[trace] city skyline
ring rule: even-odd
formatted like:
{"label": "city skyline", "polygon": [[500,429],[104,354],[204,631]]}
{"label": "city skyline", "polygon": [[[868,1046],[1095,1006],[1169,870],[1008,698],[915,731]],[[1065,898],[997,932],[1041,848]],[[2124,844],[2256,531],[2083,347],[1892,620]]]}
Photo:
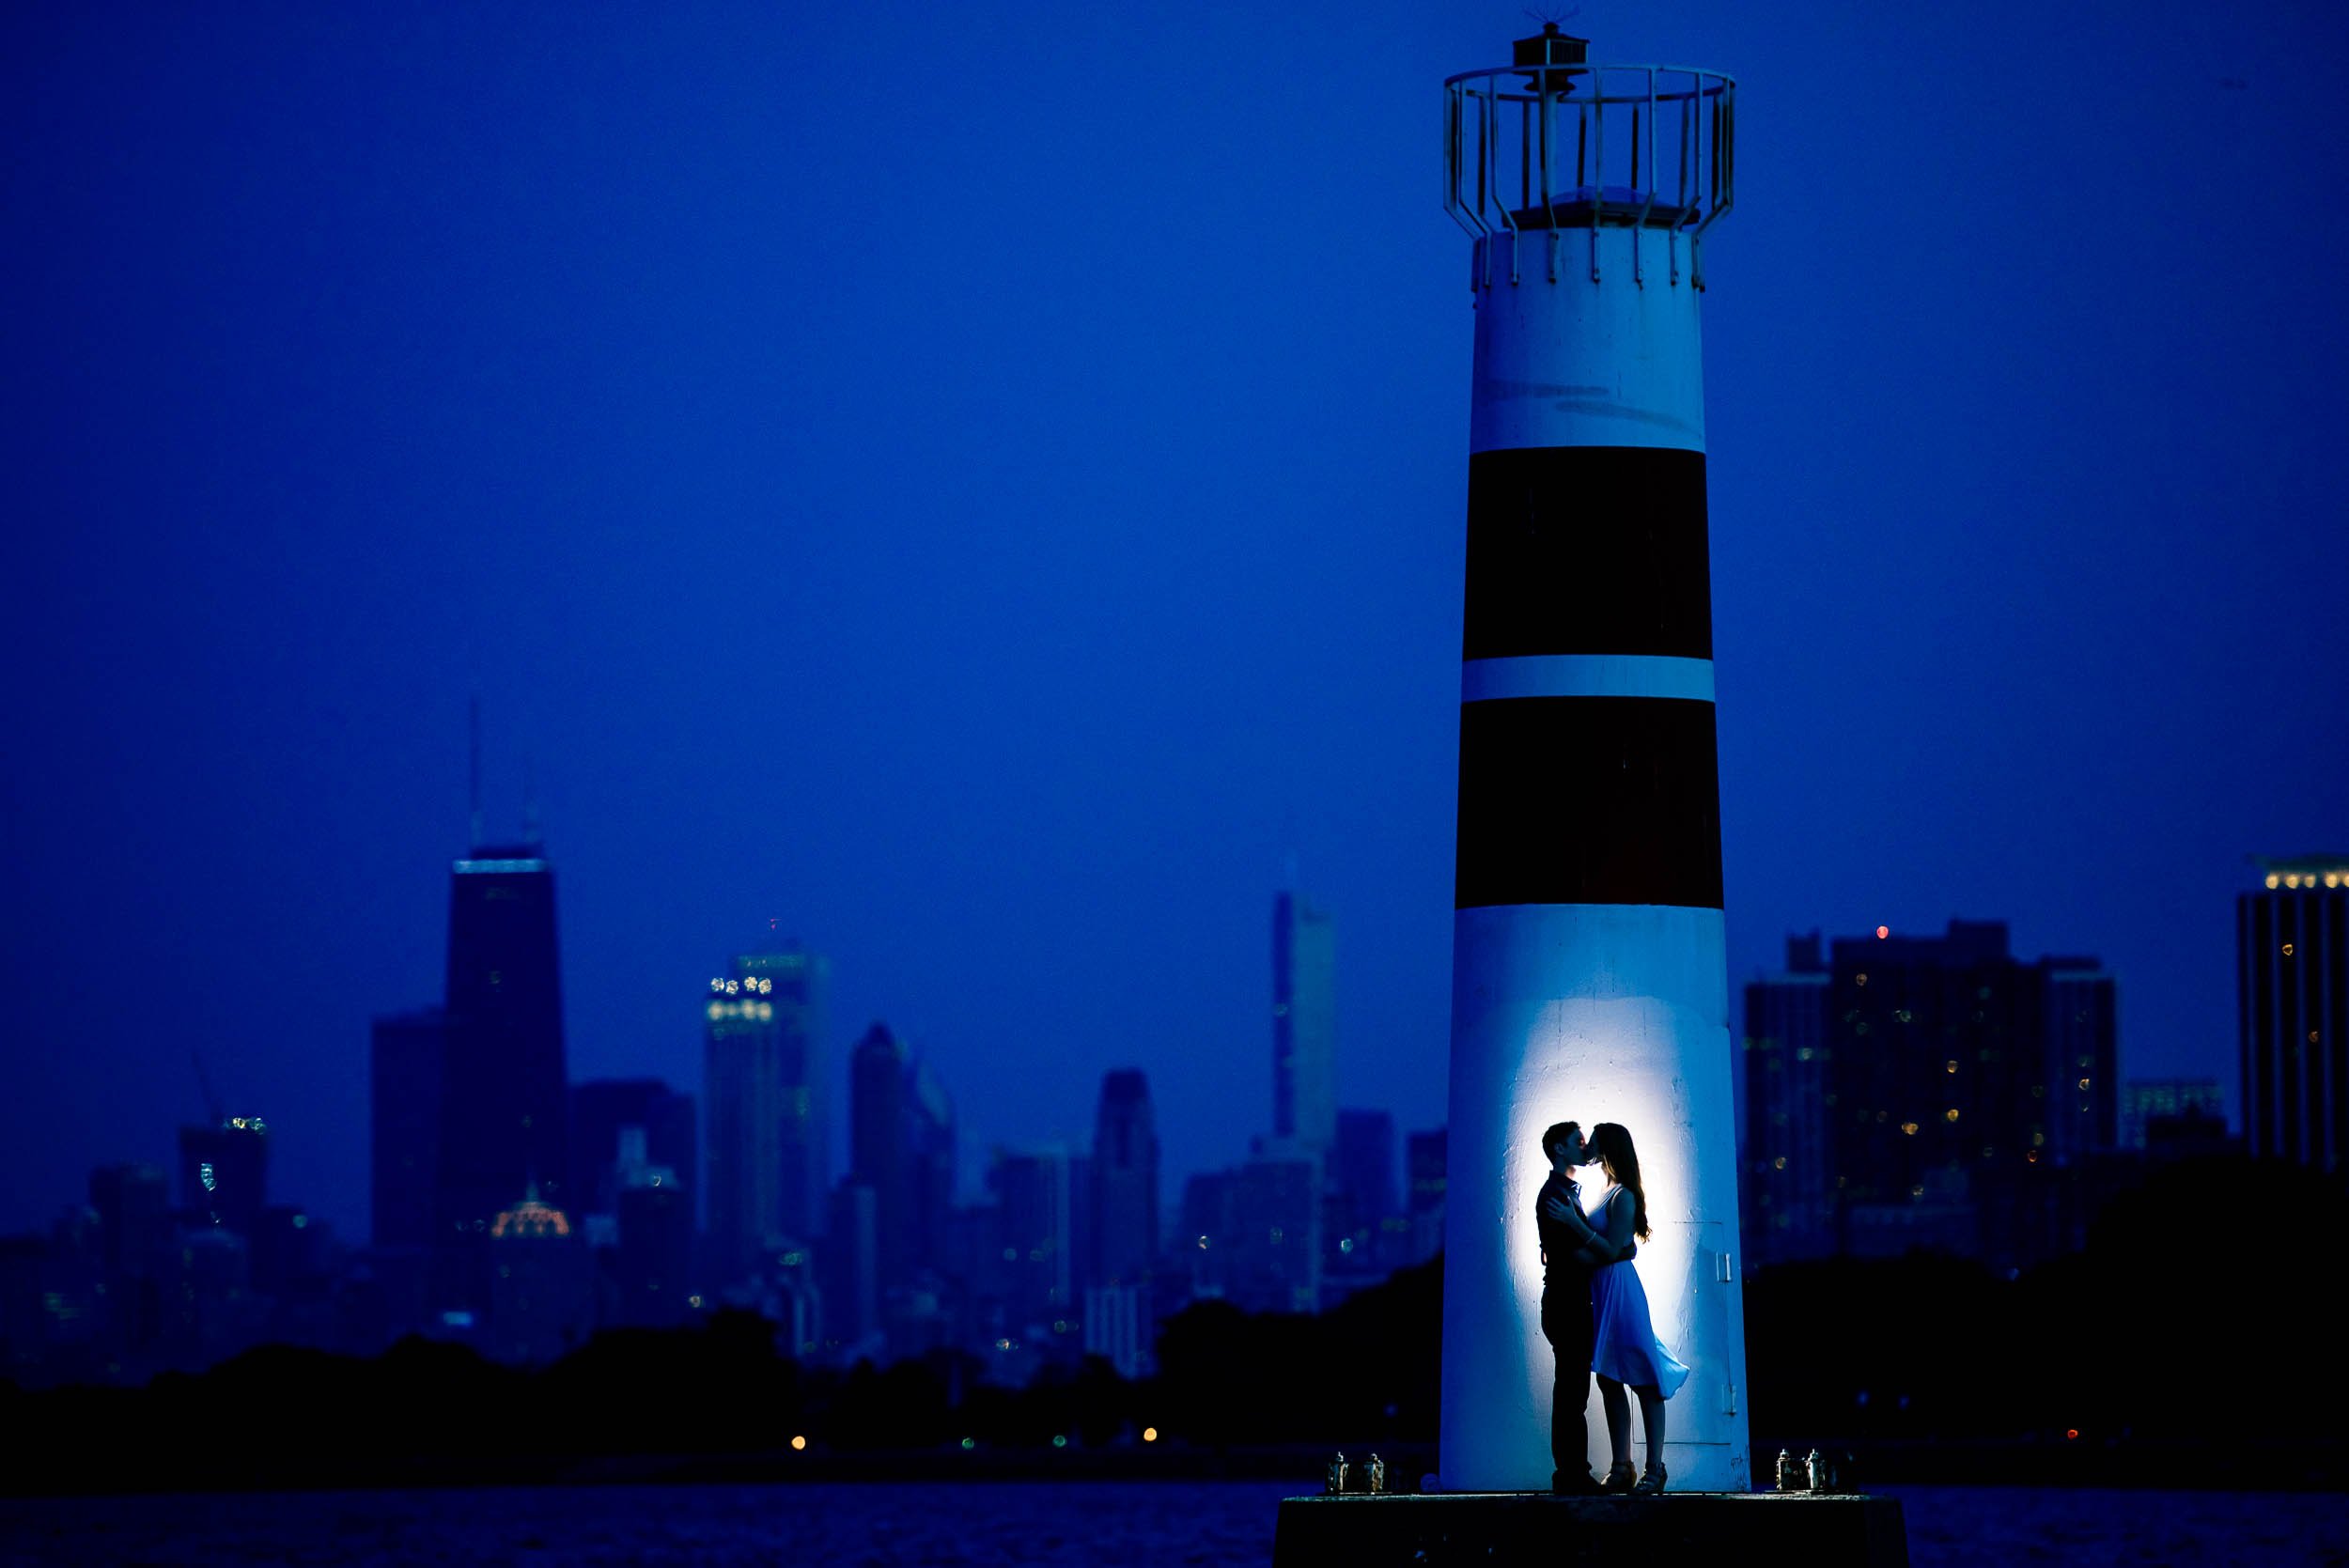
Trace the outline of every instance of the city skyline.
{"label": "city skyline", "polygon": [[[1267,988],[1271,1021],[1266,1034],[1275,1069],[1263,1121],[1246,1131],[1250,1141],[1260,1141],[1268,1134],[1281,1141],[1283,1045],[1292,1031],[1281,1011],[1283,998],[1294,995],[1289,934],[1296,925],[1309,925],[1320,955],[1316,964],[1317,1005],[1332,1016],[1345,988],[1335,984],[1330,954],[1336,911],[1315,905],[1298,886],[1293,863],[1271,884],[1275,937],[1272,964]],[[910,1049],[881,1017],[856,1032],[856,1038],[826,1037],[814,1101],[825,1124],[811,1141],[817,1215],[835,1179],[855,1174],[852,1162],[843,1155],[826,1158],[827,1150],[848,1150],[855,1134],[848,1088],[852,1081],[857,1043],[879,1032],[903,1051]],[[389,1039],[397,1049],[409,1039],[417,1040],[397,1058],[389,1081],[381,1061],[372,1070],[377,1100],[389,1090],[397,1101],[442,1092],[438,1076],[415,1077],[418,1048],[436,1054],[451,1048],[448,1020],[459,1015],[443,1004],[405,1010],[387,1008],[373,1018],[374,1049],[380,1057]],[[796,938],[777,942],[772,934],[783,925],[779,916],[766,920],[769,952],[754,952],[761,943],[735,943],[723,964],[739,977],[766,970],[770,986],[779,976],[821,1030],[831,1022],[822,1001],[832,967],[832,955],[812,952]],[[957,1203],[983,1193],[989,1178],[989,1160],[1008,1147],[1032,1147],[1058,1143],[1073,1148],[1084,1145],[1088,1126],[1003,1128],[948,1141],[956,1145],[947,1200]],[[540,842],[509,845],[475,845],[452,862],[450,916],[453,924],[469,913],[462,893],[471,878],[487,875],[506,883],[518,877],[552,886],[552,858]],[[606,1091],[632,1085],[669,1090],[692,1110],[704,1096],[716,1103],[709,1090],[717,1058],[712,1054],[697,1063],[699,1071],[682,1081],[622,1062],[609,1074],[569,1075],[567,1100],[575,1104],[577,1091],[587,1087]],[[372,1216],[369,1226],[353,1225],[334,1202],[307,1203],[309,1207],[332,1220],[350,1240],[381,1244],[373,1232],[381,1225],[385,1203],[400,1200],[384,1189],[384,1159],[414,1161],[412,1152],[390,1149],[373,1157],[366,1188],[351,1210]],[[180,1170],[173,1190],[188,1202],[189,1140],[230,1122],[214,1117],[205,1121],[181,1121],[175,1129],[178,1156],[121,1150],[101,1151],[84,1171],[130,1161]],[[1226,1158],[1206,1160],[1192,1168],[1167,1164],[1161,1178],[1159,1209],[1161,1219],[1179,1214],[1183,1186],[1191,1177],[1229,1172],[1256,1157],[1245,1149]],[[1357,1106],[1332,1088],[1332,1116],[1374,1113],[1392,1118],[1398,1147],[1418,1130],[1441,1130],[1447,1119],[1439,1109],[1423,1115],[1417,1108],[1395,1111],[1387,1107]],[[692,1188],[719,1258],[736,1258],[748,1252],[727,1249],[723,1229],[709,1213],[710,1197],[700,1175],[717,1179],[707,1162],[708,1141],[704,1142],[703,1167]],[[2212,1077],[2222,1085],[2221,1103],[2230,1126],[2243,1131],[2242,1093],[2235,1074],[2222,1070]],[[2289,863],[2280,858],[2247,856],[2245,879],[2237,895],[2240,902],[2255,898],[2265,865]],[[765,1200],[778,1221],[770,1228],[776,1234],[819,1235],[823,1221],[797,1231],[780,1223],[784,1211],[779,1188]],[[1326,1079],[1335,1081],[1341,1056],[1325,1037],[1320,1068]],[[701,1003],[723,1007],[723,980],[708,980],[696,993]],[[2124,1043],[2120,1059],[2119,1083],[2158,1079],[2160,1075],[2131,1071]],[[199,1056],[194,1079],[208,1099],[213,1094],[210,1078]],[[2078,961],[2089,965],[2109,996],[2113,975],[2093,959]],[[925,1081],[937,1082],[935,1066],[926,1055],[916,1056],[917,1067]],[[1760,970],[1734,981],[1747,988],[1772,979],[1769,970]],[[2349,865],[2349,856],[2300,857],[2311,864]],[[457,932],[452,928],[448,965],[452,984],[459,962]],[[780,1081],[765,1094],[780,1115],[786,1097]],[[740,1026],[717,1023],[713,1013],[707,1030],[713,1049],[722,1031]],[[1932,941],[1931,932],[1894,932],[1888,926],[1882,934]],[[557,1052],[564,1025],[557,1000],[554,1026]],[[561,995],[560,953],[557,949],[552,990]],[[576,1176],[578,1162],[566,1159],[562,1168],[566,1181]],[[566,1196],[556,1204],[579,1213],[584,1205]],[[237,1126],[262,1125],[258,1115],[232,1119]],[[560,921],[559,909],[550,907],[542,911],[547,921]],[[1113,1078],[1127,1069],[1112,1065],[1097,1076]],[[399,1245],[412,1238],[403,1231],[388,1239]],[[1969,923],[1953,915],[1949,923],[1953,930]],[[2108,1144],[2117,1140],[2117,1126],[2104,1133]],[[1740,1062],[1740,1104],[1746,1100]],[[826,1083],[839,1086],[838,1093],[825,1094]],[[2060,968],[2075,960],[2047,959]],[[402,1072],[412,1075],[407,1082],[395,1081]],[[801,964],[811,979],[798,979]],[[1790,945],[1801,939],[1790,935],[1783,939]],[[1991,923],[2003,930],[2008,922]]]}
{"label": "city skyline", "polygon": [[[1082,1139],[1098,1072],[1146,1062],[1169,1176],[1236,1163],[1264,1118],[1263,896],[1289,854],[1343,925],[1342,1099],[1427,1126],[1442,1098],[1459,704],[1462,444],[1473,317],[1458,237],[1438,206],[1439,73],[1498,58],[1519,18],[1416,6],[1304,7],[1268,17],[1175,8],[1043,6],[954,34],[958,69],[910,88],[891,63],[947,17],[917,8],[586,18],[356,6],[301,19],[14,7],[0,21],[0,107],[13,145],[0,265],[25,301],[1,444],[19,515],[0,588],[11,667],[0,985],[11,998],[0,1139],[17,1152],[0,1230],[45,1226],[104,1159],[172,1160],[177,1127],[203,1112],[192,1049],[229,1103],[270,1118],[270,1183],[363,1234],[369,1019],[440,992],[445,863],[467,827],[467,699],[481,698],[490,838],[533,797],[564,880],[565,1050],[573,1076],[693,1081],[704,1043],[683,1001],[766,924],[832,957],[833,1047],[877,1017],[939,1059],[972,1134]],[[2276,202],[2256,245],[2206,195],[2242,183],[2320,190],[2349,21],[2332,6],[2167,15],[2022,7],[1778,14],[1701,0],[1668,14],[1601,4],[1575,24],[1603,58],[1718,61],[1752,85],[1738,216],[1708,240],[1707,434],[1729,974],[1770,969],[1784,932],[2005,918],[2023,952],[2095,951],[2122,984],[2129,1075],[2233,1078],[2232,905],[2248,857],[2339,845],[2349,745],[2331,711],[2349,627],[2302,600],[2349,572],[2329,473],[2345,410],[2328,261],[2349,219],[2327,202]],[[875,247],[863,236],[912,209],[954,241]],[[2110,135],[2050,135],[2045,105]]]}

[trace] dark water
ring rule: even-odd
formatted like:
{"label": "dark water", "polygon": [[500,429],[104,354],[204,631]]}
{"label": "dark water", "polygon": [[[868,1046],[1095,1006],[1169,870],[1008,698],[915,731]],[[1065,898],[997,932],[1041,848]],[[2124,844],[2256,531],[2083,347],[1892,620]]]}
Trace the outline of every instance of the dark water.
{"label": "dark water", "polygon": [[[753,1564],[842,1564],[883,1568],[1269,1563],[1276,1500],[1300,1488],[1281,1483],[997,1483],[503,1488],[404,1492],[259,1494],[0,1501],[0,1561],[12,1565],[381,1565],[523,1564],[528,1568],[726,1568]],[[1904,1486],[1885,1489],[1904,1500],[1916,1568],[1972,1563],[2349,1565],[2349,1505],[2331,1495],[2080,1491]]]}

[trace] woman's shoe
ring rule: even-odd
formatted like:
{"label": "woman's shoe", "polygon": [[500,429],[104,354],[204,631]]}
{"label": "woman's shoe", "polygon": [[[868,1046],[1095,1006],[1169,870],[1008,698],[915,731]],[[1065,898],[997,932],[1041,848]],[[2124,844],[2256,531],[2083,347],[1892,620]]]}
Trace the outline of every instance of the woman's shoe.
{"label": "woman's shoe", "polygon": [[1611,1494],[1628,1494],[1635,1490],[1636,1473],[1633,1467],[1627,1462],[1620,1462],[1613,1465],[1600,1487],[1601,1492]]}
{"label": "woman's shoe", "polygon": [[1666,1490],[1667,1469],[1661,1463],[1652,1464],[1631,1490],[1638,1495],[1660,1495]]}

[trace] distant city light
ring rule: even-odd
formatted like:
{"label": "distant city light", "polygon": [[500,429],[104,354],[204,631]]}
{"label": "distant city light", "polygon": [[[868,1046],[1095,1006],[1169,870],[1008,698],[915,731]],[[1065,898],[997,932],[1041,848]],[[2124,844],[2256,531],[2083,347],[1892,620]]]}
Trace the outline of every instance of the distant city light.
{"label": "distant city light", "polygon": [[2067,1428],[2065,1436],[2068,1440],[2077,1440],[2080,1436],[2078,1428]]}
{"label": "distant city light", "polygon": [[1065,1449],[1067,1445],[1067,1437],[1064,1435],[1055,1435],[1050,1441],[1054,1449]]}
{"label": "distant city light", "polygon": [[1875,934],[1879,940],[1889,939],[1889,926],[1880,924],[1875,929]]}
{"label": "distant city light", "polygon": [[806,1439],[804,1436],[795,1436],[791,1438],[790,1445],[795,1452],[806,1449]]}
{"label": "distant city light", "polygon": [[695,1294],[688,1296],[689,1306],[694,1309],[700,1309],[704,1304],[704,1298],[701,1295]]}
{"label": "distant city light", "polygon": [[1144,1427],[1142,1436],[1143,1442],[1154,1442],[1158,1440],[1158,1429],[1154,1426]]}
{"label": "distant city light", "polygon": [[969,1436],[965,1436],[960,1441],[960,1447],[967,1452],[975,1449],[975,1438]]}

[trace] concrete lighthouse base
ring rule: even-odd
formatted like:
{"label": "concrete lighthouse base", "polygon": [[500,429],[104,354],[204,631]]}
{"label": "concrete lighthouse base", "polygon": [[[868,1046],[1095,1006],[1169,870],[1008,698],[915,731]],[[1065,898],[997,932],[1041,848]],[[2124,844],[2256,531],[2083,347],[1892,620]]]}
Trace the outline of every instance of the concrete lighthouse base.
{"label": "concrete lighthouse base", "polygon": [[1661,1497],[1562,1498],[1537,1492],[1428,1495],[1296,1497],[1280,1504],[1273,1560],[1276,1568],[1370,1568],[1473,1564],[1660,1568],[1734,1561],[1800,1562],[1807,1568],[1907,1568],[1905,1526],[1898,1499],[1859,1496],[1732,1493],[1667,1494]]}

